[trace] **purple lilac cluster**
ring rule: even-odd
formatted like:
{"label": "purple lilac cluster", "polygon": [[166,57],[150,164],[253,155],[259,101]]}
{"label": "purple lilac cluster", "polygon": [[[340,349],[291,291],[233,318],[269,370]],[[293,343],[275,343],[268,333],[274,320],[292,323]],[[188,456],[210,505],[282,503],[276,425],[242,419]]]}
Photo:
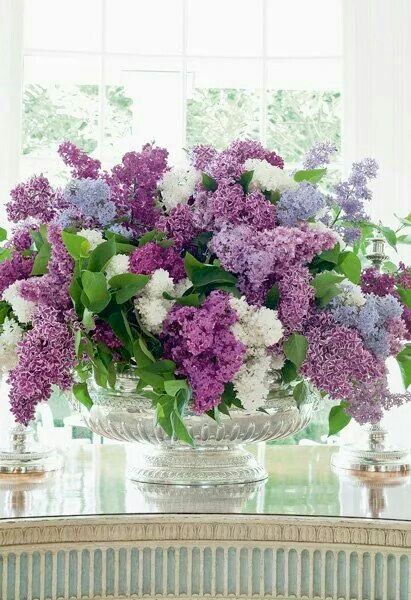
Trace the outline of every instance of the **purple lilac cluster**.
{"label": "purple lilac cluster", "polygon": [[308,182],[303,182],[295,189],[291,189],[284,191],[276,206],[278,220],[281,225],[285,225],[291,227],[296,225],[300,222],[307,221],[318,214],[325,206],[325,199],[322,193],[315,187]]}
{"label": "purple lilac cluster", "polygon": [[58,152],[64,163],[72,169],[72,177],[76,179],[98,179],[101,164],[99,160],[91,158],[88,154],[83,151],[71,142],[65,141],[58,147]]}
{"label": "purple lilac cluster", "polygon": [[17,251],[12,251],[12,255],[11,258],[0,263],[0,296],[12,284],[19,280],[24,280],[28,278],[32,270],[34,261],[31,257],[25,257]]}
{"label": "purple lilac cluster", "polygon": [[314,298],[314,288],[310,285],[311,277],[308,268],[297,264],[296,267],[283,273],[281,277],[278,281],[278,285],[280,297],[278,309],[280,320],[289,332],[296,331],[300,331],[312,305]]}
{"label": "purple lilac cluster", "polygon": [[334,192],[336,197],[336,201],[342,211],[342,217],[347,220],[355,222],[368,219],[364,209],[364,201],[368,201],[373,197],[368,185],[369,180],[376,177],[378,170],[378,166],[375,160],[370,158],[366,158],[361,161],[353,164],[351,173],[348,179],[334,186]]}
{"label": "purple lilac cluster", "polygon": [[234,182],[238,180],[244,171],[243,164],[249,159],[254,159],[265,160],[269,163],[283,169],[284,163],[282,158],[274,152],[264,148],[260,142],[253,140],[236,140],[226,149],[218,153],[210,147],[202,146],[193,149],[191,154],[193,163],[195,167],[204,171],[211,176],[217,181],[227,181]]}
{"label": "purple lilac cluster", "polygon": [[156,226],[160,231],[164,231],[169,239],[172,240],[177,248],[189,247],[195,237],[199,234],[200,230],[195,221],[194,214],[190,207],[185,204],[179,204],[170,211],[169,215],[162,215],[157,222]]}
{"label": "purple lilac cluster", "polygon": [[[273,229],[276,223],[276,211],[274,205],[268,201],[262,193],[257,191],[248,194],[244,193],[243,188],[238,184],[233,185],[226,181],[222,181],[213,194],[204,196],[200,194],[199,205],[196,201],[196,209],[204,219],[202,225],[213,231],[218,231],[222,228],[228,225],[237,225],[244,224],[253,228],[257,231],[262,231],[266,229]],[[202,204],[204,200],[207,203],[206,210],[202,210]]]}
{"label": "purple lilac cluster", "polygon": [[140,152],[130,152],[124,155],[121,164],[115,166],[110,173],[105,174],[105,180],[110,188],[111,198],[117,208],[119,215],[124,215],[129,217],[135,225],[138,234],[153,228],[160,215],[159,211],[155,204],[157,185],[167,168],[167,162],[168,152],[164,149],[155,147],[147,143]]}
{"label": "purple lilac cluster", "polygon": [[391,393],[388,388],[387,382],[385,377],[381,377],[374,380],[369,380],[365,382],[358,382],[354,384],[351,392],[347,409],[347,413],[355,419],[359,424],[373,423],[377,423],[382,419],[384,412],[411,400],[411,393]]}
{"label": "purple lilac cluster", "polygon": [[309,343],[307,358],[302,367],[301,371],[317,388],[326,392],[335,400],[343,399],[349,401],[353,396],[355,389],[354,382],[362,382],[366,384],[374,379],[384,377],[385,369],[383,362],[376,359],[370,351],[365,348],[361,338],[356,331],[337,323],[332,314],[327,311],[322,311],[315,314],[305,322],[304,331]]}
{"label": "purple lilac cluster", "polygon": [[365,303],[362,307],[344,306],[338,296],[331,301],[331,311],[335,320],[343,326],[355,328],[359,333],[365,346],[369,350],[379,359],[385,359],[391,354],[398,352],[400,348],[400,343],[404,338],[405,326],[401,319],[403,309],[397,298],[390,294],[383,296],[378,296],[374,294],[365,294]]}
{"label": "purple lilac cluster", "polygon": [[59,194],[53,190],[47,178],[42,175],[33,177],[26,182],[18,184],[10,193],[11,199],[6,206],[7,214],[10,221],[17,222],[30,218],[36,219],[38,222],[47,223],[53,219],[60,200]]}
{"label": "purple lilac cluster", "polygon": [[160,269],[167,270],[175,282],[182,280],[186,276],[183,262],[180,256],[174,247],[164,247],[154,242],[149,242],[134,251],[130,258],[130,272],[138,274],[152,274],[155,270]]}
{"label": "purple lilac cluster", "polygon": [[27,225],[19,226],[14,230],[8,243],[7,242],[7,247],[12,248],[19,252],[26,251],[30,249],[33,243],[33,239],[31,234],[38,229],[38,226],[33,224],[34,225]]}
{"label": "purple lilac cluster", "polygon": [[72,279],[74,264],[63,243],[61,235],[61,230],[57,225],[53,224],[48,228],[48,240],[52,247],[51,256],[48,265],[48,271],[43,277],[28,279],[21,284],[20,291],[21,295],[27,300],[34,302],[43,308],[50,307],[64,313],[70,309],[72,305],[68,289]]}
{"label": "purple lilac cluster", "polygon": [[307,153],[304,159],[303,165],[305,169],[312,170],[330,163],[331,158],[338,150],[336,146],[332,143],[328,141],[323,141],[315,144]]}
{"label": "purple lilac cluster", "polygon": [[105,226],[115,219],[116,215],[116,207],[110,198],[110,189],[106,182],[100,179],[94,179],[89,178],[83,179],[72,180],[65,188],[63,195],[66,207],[59,215],[59,221],[62,227],[67,227],[76,223],[81,226],[91,227],[100,226]]}
{"label": "purple lilac cluster", "polygon": [[219,404],[226,383],[230,382],[243,363],[243,358],[245,351],[244,345],[236,339],[231,330],[231,326],[237,321],[237,313],[231,308],[228,295],[219,291],[213,291],[201,307],[174,307],[170,312],[165,322],[164,329],[164,345],[165,355],[174,361],[177,365],[179,374],[187,377],[192,388],[194,397],[194,408],[196,412],[202,413]]}
{"label": "purple lilac cluster", "polygon": [[18,347],[18,365],[9,374],[11,409],[17,421],[26,425],[33,419],[36,406],[50,396],[54,384],[64,391],[72,386],[72,377],[71,373],[75,360],[73,341],[73,336],[66,323],[61,320],[61,313],[53,308],[44,307],[38,314],[33,323],[33,328],[27,332]]}
{"label": "purple lilac cluster", "polygon": [[382,273],[374,267],[369,267],[362,272],[361,279],[361,288],[364,293],[373,294],[377,296],[384,296],[387,294],[395,294],[395,278],[393,275],[386,273]]}
{"label": "purple lilac cluster", "polygon": [[116,350],[122,347],[122,343],[117,337],[112,329],[108,324],[101,320],[97,320],[95,328],[92,335],[93,340],[97,343],[102,343],[106,345],[110,350]]}
{"label": "purple lilac cluster", "polygon": [[210,245],[225,269],[238,274],[240,289],[246,296],[249,302],[261,305],[265,298],[269,286],[273,279],[280,278],[288,271],[294,269],[298,265],[306,265],[318,254],[325,250],[330,249],[336,244],[336,237],[328,231],[315,230],[305,226],[288,228],[280,226],[261,232],[244,225],[231,228],[223,229],[214,236]]}

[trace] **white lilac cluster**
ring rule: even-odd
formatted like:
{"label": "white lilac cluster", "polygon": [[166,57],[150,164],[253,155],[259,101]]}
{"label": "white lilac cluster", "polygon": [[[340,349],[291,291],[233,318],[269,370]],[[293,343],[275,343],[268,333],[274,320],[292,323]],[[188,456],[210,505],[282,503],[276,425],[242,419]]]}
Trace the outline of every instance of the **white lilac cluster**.
{"label": "white lilac cluster", "polygon": [[283,327],[281,322],[278,318],[277,311],[264,307],[258,308],[247,303],[244,297],[240,299],[231,298],[229,302],[238,315],[238,321],[233,325],[232,330],[236,338],[246,346],[246,353],[244,363],[235,376],[233,382],[237,395],[246,410],[255,410],[265,404],[274,377],[273,371],[282,367],[283,361],[282,357],[271,353],[268,349],[280,341],[283,335]]}
{"label": "white lilac cluster", "polygon": [[167,212],[169,212],[179,204],[182,203],[187,203],[188,199],[194,194],[196,184],[200,181],[200,171],[191,167],[187,167],[185,168],[174,168],[165,172],[162,179],[159,184],[163,203]]}
{"label": "white lilac cluster", "polygon": [[112,257],[109,261],[105,267],[105,269],[107,280],[110,280],[112,277],[126,273],[129,271],[129,257],[123,254],[119,254]]}
{"label": "white lilac cluster", "polygon": [[23,324],[29,323],[32,321],[36,308],[36,304],[33,302],[25,299],[21,296],[20,291],[21,280],[19,280],[10,285],[3,291],[2,299],[9,303],[19,322]]}
{"label": "white lilac cluster", "polygon": [[23,330],[15,320],[6,317],[3,324],[0,336],[0,375],[6,374],[16,366],[18,361],[17,352],[16,352],[18,343],[20,342],[23,336]]}
{"label": "white lilac cluster", "polygon": [[249,159],[245,161],[244,166],[245,170],[249,171],[253,171],[253,175],[250,186],[250,189],[258,189],[262,191],[277,192],[281,193],[288,189],[292,189],[297,187],[299,184],[282,169],[276,166],[272,165],[266,160],[254,159]]}
{"label": "white lilac cluster", "polygon": [[105,241],[102,232],[94,229],[82,229],[77,233],[88,241],[90,246],[90,250],[92,251]]}
{"label": "white lilac cluster", "polygon": [[146,286],[141,291],[135,301],[135,308],[138,312],[145,327],[151,332],[158,335],[162,330],[163,322],[174,303],[173,301],[163,297],[164,292],[174,297],[179,297],[191,284],[187,279],[175,285],[168,271],[161,269],[155,270]]}
{"label": "white lilac cluster", "polygon": [[344,281],[339,285],[340,293],[338,297],[339,302],[345,306],[361,307],[365,305],[366,299],[362,291],[360,286],[352,283]]}

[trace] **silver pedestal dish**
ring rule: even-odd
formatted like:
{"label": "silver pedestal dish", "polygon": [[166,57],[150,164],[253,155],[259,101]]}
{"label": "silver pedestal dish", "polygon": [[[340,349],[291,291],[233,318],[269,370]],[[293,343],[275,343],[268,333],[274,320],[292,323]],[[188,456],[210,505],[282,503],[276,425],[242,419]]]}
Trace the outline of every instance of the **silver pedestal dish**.
{"label": "silver pedestal dish", "polygon": [[22,425],[16,425],[10,432],[9,446],[5,448],[0,448],[0,474],[9,474],[11,475],[44,473],[56,470],[61,467],[61,459],[56,453],[54,449],[42,446],[34,440],[34,435],[30,428]]}
{"label": "silver pedestal dish", "polygon": [[136,442],[134,460],[129,472],[130,478],[139,482],[184,485],[207,485],[248,483],[263,480],[268,475],[252,454],[243,448],[243,444],[280,439],[290,436],[307,426],[310,421],[317,402],[317,396],[309,396],[306,402],[298,407],[294,399],[277,388],[273,389],[263,411],[250,412],[239,409],[231,410],[230,416],[222,415],[220,421],[216,422],[206,415],[188,414],[185,418],[186,426],[194,441],[194,447],[187,446],[175,439],[170,439],[156,422],[155,415],[151,402],[135,391],[138,380],[128,375],[118,375],[116,389],[110,391],[91,383],[90,394],[94,403],[90,411],[82,407],[83,417],[88,427],[95,433],[116,440]]}

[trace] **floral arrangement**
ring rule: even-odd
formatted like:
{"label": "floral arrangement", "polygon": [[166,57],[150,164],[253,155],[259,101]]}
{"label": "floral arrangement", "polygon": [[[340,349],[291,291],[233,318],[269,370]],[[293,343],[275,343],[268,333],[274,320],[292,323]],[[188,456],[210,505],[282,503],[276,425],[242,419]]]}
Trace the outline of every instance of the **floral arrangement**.
{"label": "floral arrangement", "polygon": [[64,189],[53,189],[44,175],[36,176],[12,190],[6,213],[15,228],[1,250],[0,278],[1,370],[9,374],[11,408],[18,422],[26,424],[33,418],[37,404],[48,399],[54,386],[73,391],[79,401],[91,408],[87,383],[92,376],[100,387],[115,387],[117,373],[133,370],[139,378],[138,390],[152,401],[159,425],[170,435],[192,443],[183,419],[188,410],[216,419],[232,410],[263,410],[273,384],[290,392],[300,406],[313,388],[336,402],[330,414],[330,434],[339,431],[352,417],[361,423],[378,421],[385,409],[409,399],[409,394],[389,393],[385,360],[396,355],[407,388],[411,380],[411,268],[385,261],[382,273],[367,265],[365,256],[370,237],[378,233],[393,247],[411,239],[403,230],[411,225],[411,216],[400,220],[398,231],[369,222],[364,205],[372,198],[368,182],[378,174],[375,161],[367,158],[353,165],[350,177],[326,190],[323,184],[334,146],[320,142],[307,154],[302,169],[291,174],[284,169],[283,159],[254,140],[237,140],[221,152],[207,146],[194,147],[189,154],[190,165],[183,168],[168,167],[166,150],[148,144],[139,152],[129,152],[109,171],[102,171],[101,164],[67,141],[58,150],[72,177]]}

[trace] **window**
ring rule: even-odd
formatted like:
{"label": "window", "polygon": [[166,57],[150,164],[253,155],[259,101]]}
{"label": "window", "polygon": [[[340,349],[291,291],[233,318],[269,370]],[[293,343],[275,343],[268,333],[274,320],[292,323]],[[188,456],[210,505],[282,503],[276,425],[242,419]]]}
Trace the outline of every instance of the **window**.
{"label": "window", "polygon": [[184,149],[199,143],[211,143],[221,148],[237,137],[256,138],[277,151],[293,166],[315,140],[328,138],[340,146],[341,128],[341,70],[340,0],[314,0],[308,4],[299,0],[290,0],[285,4],[278,0],[73,0],[69,3],[59,3],[52,0],[26,0],[24,36],[24,79],[20,176],[25,177],[35,172],[46,172],[56,184],[63,179],[64,170],[56,155],[56,147],[61,140],[68,139],[102,159],[104,167],[119,161],[124,152],[153,140],[169,149],[173,162],[184,159]]}

